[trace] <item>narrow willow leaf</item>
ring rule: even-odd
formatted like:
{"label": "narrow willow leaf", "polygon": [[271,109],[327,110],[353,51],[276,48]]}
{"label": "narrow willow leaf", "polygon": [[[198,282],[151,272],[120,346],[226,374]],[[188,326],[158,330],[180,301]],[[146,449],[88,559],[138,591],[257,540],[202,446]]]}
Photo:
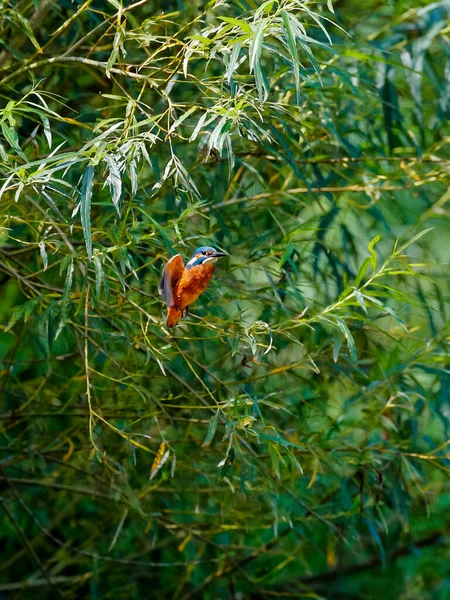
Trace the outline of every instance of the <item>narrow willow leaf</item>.
{"label": "narrow willow leaf", "polygon": [[29,316],[33,313],[36,307],[39,302],[39,298],[34,298],[27,301],[22,304],[19,309],[14,312],[11,317],[5,329],[5,332],[8,332],[15,324],[18,321],[24,316],[25,322]]}
{"label": "narrow willow leaf", "polygon": [[131,183],[131,190],[133,195],[135,195],[137,191],[138,187],[138,179],[137,166],[136,159],[134,159],[129,163],[128,168],[128,173]]}
{"label": "narrow willow leaf", "polygon": [[354,362],[356,363],[358,359],[356,349],[356,347],[353,336],[344,320],[339,318],[336,318],[337,325],[340,329],[345,337],[350,354]]}
{"label": "narrow willow leaf", "polygon": [[273,469],[279,481],[280,479],[281,481],[280,464],[280,459],[281,457],[277,447],[270,443],[268,445],[269,453],[271,460]]}
{"label": "narrow willow leaf", "polygon": [[104,280],[104,274],[101,262],[98,256],[94,255],[93,259],[95,270],[95,288],[97,300],[100,298],[101,292],[101,287]]}
{"label": "narrow willow leaf", "polygon": [[267,14],[269,14],[273,11],[272,10],[275,3],[275,0],[266,0],[258,9],[255,14],[259,12],[259,11],[263,11]]}
{"label": "narrow willow leaf", "polygon": [[149,480],[151,481],[156,475],[167,461],[169,457],[170,453],[170,448],[165,451],[166,443],[163,441],[160,446],[154,460],[151,468],[151,472]]}
{"label": "narrow willow leaf", "polygon": [[51,148],[52,142],[52,134],[48,117],[44,114],[43,113],[39,113],[43,124],[44,134],[48,144],[49,148]]}
{"label": "narrow willow leaf", "polygon": [[108,553],[113,549],[121,532],[126,519],[130,508],[126,508],[123,515],[121,520],[118,526],[113,539],[108,549]]}
{"label": "narrow willow leaf", "polygon": [[44,271],[47,270],[48,264],[48,258],[45,246],[45,243],[42,241],[40,241],[38,245],[39,247],[40,253],[43,263],[44,267]]}
{"label": "narrow willow leaf", "polygon": [[255,65],[254,71],[255,79],[255,83],[257,88],[259,100],[262,105],[268,99],[269,90],[269,86],[266,78],[262,69],[259,60]]}
{"label": "narrow willow leaf", "polygon": [[90,261],[92,258],[92,247],[91,224],[90,212],[94,177],[94,166],[88,166],[85,171],[83,177],[81,195],[80,199],[81,223],[86,246],[87,254]]}
{"label": "narrow willow leaf", "polygon": [[23,30],[34,46],[39,53],[43,51],[38,42],[31,27],[30,23],[18,10],[14,10],[13,15],[14,15],[14,19],[18,21],[22,26]]}
{"label": "narrow willow leaf", "polygon": [[110,71],[111,69],[114,65],[117,59],[119,53],[118,49],[113,49],[108,60],[106,67],[106,75],[109,79],[111,76]]}
{"label": "narrow willow leaf", "polygon": [[327,30],[322,23],[319,15],[313,11],[310,10],[305,7],[305,11],[318,25],[321,29],[325,35],[330,45],[332,45],[332,41],[330,36]]}
{"label": "narrow willow leaf", "polygon": [[231,53],[227,67],[226,75],[228,82],[230,82],[237,65],[239,58],[239,56],[242,46],[241,42],[234,43],[233,49]]}
{"label": "narrow willow leaf", "polygon": [[292,452],[288,452],[288,456],[291,461],[298,471],[302,474],[304,473],[303,469],[300,463],[297,458]]}
{"label": "narrow willow leaf", "polygon": [[227,116],[223,115],[209,137],[207,148],[208,148],[208,153],[214,148],[219,149],[219,143],[218,141],[223,128],[227,121]]}
{"label": "narrow willow leaf", "polygon": [[[258,17],[263,13],[270,14],[274,4],[275,4],[275,0],[267,0],[261,4],[257,9],[254,14],[256,19]],[[256,6],[255,2],[252,3]]]}
{"label": "narrow willow leaf", "polygon": [[164,182],[173,174],[174,170],[174,163],[175,161],[173,156],[168,162],[166,166],[162,176],[160,180],[155,183],[151,191],[155,191],[161,188]]}
{"label": "narrow willow leaf", "polygon": [[114,157],[110,155],[105,155],[104,160],[108,166],[109,173],[104,185],[108,184],[111,196],[112,201],[115,207],[118,214],[120,215],[120,209],[119,202],[121,197],[122,191],[122,182],[120,170],[118,165]]}
{"label": "narrow willow leaf", "polygon": [[367,308],[365,303],[363,294],[359,290],[355,288],[354,291],[354,295],[358,303],[364,311],[367,315],[368,313]]}
{"label": "narrow willow leaf", "polygon": [[231,447],[225,458],[225,459],[218,464],[217,467],[222,467],[220,475],[220,478],[223,479],[233,464],[235,456],[235,452],[233,448]]}
{"label": "narrow willow leaf", "polygon": [[231,178],[232,173],[235,165],[235,157],[231,140],[231,136],[227,135],[226,137],[225,135],[225,143],[227,150],[227,154],[229,170],[229,177]]}
{"label": "narrow willow leaf", "polygon": [[378,242],[381,238],[381,237],[382,236],[378,235],[376,237],[372,239],[368,246],[368,249],[372,256],[371,262],[372,268],[375,272],[377,265],[377,257],[376,252],[374,249],[374,247]]}
{"label": "narrow willow leaf", "polygon": [[234,26],[237,26],[245,32],[250,34],[252,33],[252,29],[250,25],[246,21],[231,17],[224,17],[220,16],[219,19]]}
{"label": "narrow willow leaf", "polygon": [[193,35],[188,37],[190,38],[188,39],[193,39],[199,41],[203,44],[207,46],[211,45],[213,41],[213,40],[208,38],[204,36],[198,35]]}
{"label": "narrow willow leaf", "polygon": [[189,143],[195,140],[203,126],[206,126],[216,119],[216,114],[212,113],[212,114],[207,111],[206,112],[202,114],[199,120],[196,125],[192,134],[189,139]]}
{"label": "narrow willow leaf", "polygon": [[249,46],[249,59],[250,73],[253,72],[256,61],[259,61],[261,56],[264,33],[265,28],[267,20],[265,19],[261,19],[258,24],[254,33],[254,37],[252,41]]}
{"label": "narrow willow leaf", "polygon": [[194,112],[199,108],[196,106],[192,106],[182,115],[177,119],[174,122],[171,126],[169,130],[168,135],[169,135],[175,131],[179,125],[181,125],[185,119],[186,119]]}
{"label": "narrow willow leaf", "polygon": [[119,55],[120,48],[122,37],[122,33],[119,31],[117,31],[114,38],[113,45],[113,49],[107,63],[106,68],[106,76],[110,79],[110,71],[113,67]]}
{"label": "narrow willow leaf", "polygon": [[334,8],[333,5],[332,0],[327,0],[327,6],[329,10],[331,13],[335,14]]}
{"label": "narrow willow leaf", "polygon": [[310,489],[313,485],[316,479],[318,471],[319,463],[318,459],[316,458],[314,458],[314,465],[312,475],[309,483],[306,489]]}
{"label": "narrow willow leaf", "polygon": [[281,12],[282,19],[284,26],[288,43],[289,53],[291,57],[293,66],[295,86],[296,90],[296,97],[297,103],[300,103],[300,80],[299,71],[300,67],[297,49],[296,44],[295,35],[291,26],[289,15],[284,9]]}
{"label": "narrow willow leaf", "polygon": [[333,359],[335,363],[338,361],[339,356],[343,338],[341,331],[337,330],[335,330],[334,334],[333,355]]}
{"label": "narrow willow leaf", "polygon": [[375,298],[366,294],[362,294],[367,301],[372,303],[380,307],[397,321],[407,333],[409,333],[408,329],[404,323],[401,319],[392,309],[377,298]]}
{"label": "narrow willow leaf", "polygon": [[19,142],[18,134],[14,128],[9,126],[4,120],[1,124],[1,128],[4,136],[10,145],[17,153],[23,160],[27,161],[26,155],[25,155],[20,147]]}
{"label": "narrow willow leaf", "polygon": [[364,277],[368,267],[371,263],[372,260],[371,257],[367,257],[363,262],[359,268],[355,281],[355,287],[359,287],[359,286],[362,281]]}
{"label": "narrow willow leaf", "polygon": [[[311,39],[306,36],[298,35],[300,45],[308,56],[311,63],[318,77],[320,84],[323,85],[320,68],[310,47],[308,43]],[[318,42],[315,42],[321,45],[323,45]]]}
{"label": "narrow willow leaf", "polygon": [[25,185],[21,180],[18,185],[14,197],[15,202],[17,203],[23,190],[25,186]]}
{"label": "narrow willow leaf", "polygon": [[206,437],[202,445],[204,447],[209,445],[214,437],[214,436],[216,432],[218,423],[219,415],[219,411],[218,409],[211,419]]}
{"label": "narrow willow leaf", "polygon": [[407,242],[399,248],[398,247],[397,253],[401,253],[402,252],[410,246],[412,245],[425,235],[434,229],[433,227],[430,227],[417,234],[414,236]]}
{"label": "narrow willow leaf", "polygon": [[62,261],[60,270],[62,274],[65,268],[67,269],[65,281],[63,288],[63,295],[61,303],[61,319],[57,330],[55,334],[55,340],[57,339],[65,325],[67,319],[69,302],[70,298],[70,293],[72,286],[73,281],[74,265],[73,259],[67,257]]}
{"label": "narrow willow leaf", "polygon": [[9,158],[4,146],[0,142],[0,157],[3,161],[7,163],[9,162]]}

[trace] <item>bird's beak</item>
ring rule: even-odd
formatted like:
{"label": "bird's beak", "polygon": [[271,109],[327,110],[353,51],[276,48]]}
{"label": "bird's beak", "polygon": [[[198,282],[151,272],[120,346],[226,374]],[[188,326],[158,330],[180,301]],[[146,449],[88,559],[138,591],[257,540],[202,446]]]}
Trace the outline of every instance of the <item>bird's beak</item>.
{"label": "bird's beak", "polygon": [[229,256],[227,253],[223,252],[216,251],[214,255],[212,255],[216,258],[222,257]]}

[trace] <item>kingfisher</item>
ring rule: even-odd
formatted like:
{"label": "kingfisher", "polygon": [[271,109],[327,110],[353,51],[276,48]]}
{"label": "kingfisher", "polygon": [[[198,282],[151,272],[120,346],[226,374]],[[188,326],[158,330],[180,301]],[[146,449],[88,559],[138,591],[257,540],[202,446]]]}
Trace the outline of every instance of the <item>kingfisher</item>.
{"label": "kingfisher", "polygon": [[167,307],[167,314],[166,325],[173,328],[182,316],[186,317],[190,306],[205,290],[215,270],[215,263],[218,258],[227,256],[226,252],[221,252],[209,246],[202,246],[197,248],[189,262],[185,265],[180,254],[173,256],[164,267],[158,290],[165,300]]}

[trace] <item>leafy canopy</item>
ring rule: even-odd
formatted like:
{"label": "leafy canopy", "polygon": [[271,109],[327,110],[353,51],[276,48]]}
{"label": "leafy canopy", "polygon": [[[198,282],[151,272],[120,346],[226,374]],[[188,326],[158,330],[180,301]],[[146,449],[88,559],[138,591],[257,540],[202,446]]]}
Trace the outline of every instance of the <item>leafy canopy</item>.
{"label": "leafy canopy", "polygon": [[[209,2],[96,0],[28,3],[12,0],[0,5],[0,220],[0,336],[2,556],[0,591],[17,598],[40,597],[147,598],[149,589],[158,598],[311,597],[319,598],[444,597],[449,585],[448,546],[438,544],[448,527],[449,422],[448,315],[449,85],[448,2],[407,1],[213,0]],[[163,264],[178,251],[187,260],[201,244],[227,250],[210,285],[182,325],[169,333],[157,287]]]}

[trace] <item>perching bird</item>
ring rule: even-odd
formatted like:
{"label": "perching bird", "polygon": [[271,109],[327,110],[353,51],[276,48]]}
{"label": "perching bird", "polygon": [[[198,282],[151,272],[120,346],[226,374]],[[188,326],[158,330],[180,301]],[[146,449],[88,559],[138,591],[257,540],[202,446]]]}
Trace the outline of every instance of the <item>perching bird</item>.
{"label": "perching bird", "polygon": [[214,264],[219,257],[227,256],[225,252],[220,252],[209,246],[204,246],[196,249],[190,261],[185,266],[180,254],[173,256],[165,265],[158,290],[165,300],[167,307],[167,316],[166,325],[173,328],[182,316],[187,316],[189,307],[205,290],[215,270]]}

